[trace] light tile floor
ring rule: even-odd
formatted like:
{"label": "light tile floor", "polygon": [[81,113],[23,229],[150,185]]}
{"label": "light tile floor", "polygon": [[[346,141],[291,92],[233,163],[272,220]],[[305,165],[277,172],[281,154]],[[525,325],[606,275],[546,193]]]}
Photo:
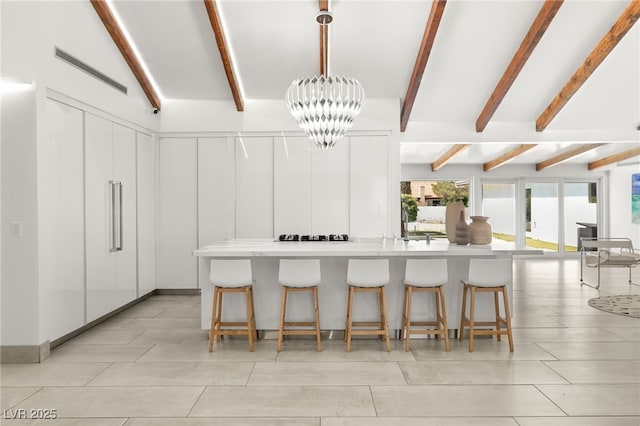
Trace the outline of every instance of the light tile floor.
{"label": "light tile floor", "polygon": [[[478,338],[473,354],[467,351],[467,342],[452,341],[452,351],[446,354],[441,343],[431,339],[414,339],[409,354],[397,340],[388,354],[377,340],[356,341],[350,354],[341,340],[324,341],[324,350],[318,354],[313,340],[286,340],[283,352],[277,354],[274,339],[260,340],[250,354],[244,340],[226,340],[212,354],[207,351],[207,333],[199,329],[200,301],[196,296],[154,296],[53,350],[50,359],[41,364],[5,364],[1,366],[1,424],[30,425],[55,424],[86,426],[250,426],[601,426],[640,426],[640,319],[626,318],[599,311],[587,306],[587,300],[598,295],[640,293],[640,288],[626,284],[626,270],[606,270],[601,291],[578,286],[579,262],[575,259],[520,259],[515,261],[513,313],[515,352],[510,353],[506,342]],[[9,420],[21,411],[56,409],[57,420]]]}

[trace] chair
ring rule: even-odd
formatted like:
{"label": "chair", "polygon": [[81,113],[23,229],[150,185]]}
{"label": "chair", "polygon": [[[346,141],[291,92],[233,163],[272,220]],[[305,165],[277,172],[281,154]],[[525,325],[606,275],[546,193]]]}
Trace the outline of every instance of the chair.
{"label": "chair", "polygon": [[[450,351],[444,291],[444,285],[448,282],[447,259],[430,260],[414,259],[407,259],[406,264],[404,284],[403,311],[401,335],[405,338],[405,351],[410,351],[410,334],[433,334],[439,339],[444,336],[446,352]],[[435,305],[435,321],[412,321],[411,315],[413,300],[412,302],[413,292],[422,292],[433,293]],[[425,327],[436,327],[424,329],[411,329],[415,326]]]}
{"label": "chair", "polygon": [[[618,268],[628,268],[628,284],[640,285],[632,281],[631,268],[637,267],[640,263],[640,253],[634,249],[631,239],[612,237],[607,238],[603,237],[581,238],[581,255],[580,284],[589,286],[598,290],[601,283],[601,269],[613,267]],[[597,283],[594,285],[584,281],[584,265],[588,268],[596,268],[597,274]]]}
{"label": "chair", "polygon": [[[470,259],[468,280],[464,282],[461,318],[459,328],[459,341],[463,340],[465,326],[469,328],[469,352],[473,352],[474,335],[496,335],[499,342],[503,333],[508,336],[510,352],[513,352],[513,341],[508,298],[506,286],[510,282],[512,275],[512,259]],[[489,292],[494,294],[495,321],[476,322],[474,316],[476,293]],[[505,314],[504,318],[500,317],[499,294],[502,294]],[[469,317],[466,318],[467,296],[470,292]],[[476,328],[478,326],[482,327],[491,326],[496,329]],[[500,325],[505,325],[507,329],[502,329]]]}
{"label": "chair", "polygon": [[[390,345],[387,312],[385,289],[385,285],[389,283],[389,264],[388,259],[364,260],[359,260],[349,259],[347,275],[348,295],[345,334],[345,339],[347,346],[347,352],[351,351],[351,340],[353,335],[377,335],[385,339],[387,351],[390,351]],[[372,322],[353,322],[353,299],[357,292],[372,292],[377,293],[380,313],[380,321]],[[376,326],[376,329],[365,329],[353,330],[353,326],[360,327],[367,327]]]}
{"label": "chair", "polygon": [[[277,349],[277,352],[281,352],[284,336],[289,335],[315,335],[317,343],[317,352],[322,350],[321,343],[319,313],[318,304],[318,286],[321,282],[321,276],[320,261],[316,259],[293,260],[281,259],[279,265],[279,281],[282,286],[282,297]],[[312,292],[315,315],[315,321],[311,322],[287,322],[285,319],[286,313],[287,297],[290,292]],[[287,329],[284,327],[308,327],[313,325],[314,329]]]}
{"label": "chair", "polygon": [[[213,304],[210,336],[209,337],[209,352],[213,351],[214,338],[219,343],[222,335],[246,335],[248,339],[249,351],[253,353],[253,343],[257,338],[253,294],[253,284],[251,264],[250,259],[236,260],[222,260],[212,259],[210,265],[210,282],[214,285]],[[245,293],[247,322],[222,322],[222,309],[223,297],[224,293]],[[228,330],[222,327],[235,327]],[[237,328],[243,326],[247,328]]]}

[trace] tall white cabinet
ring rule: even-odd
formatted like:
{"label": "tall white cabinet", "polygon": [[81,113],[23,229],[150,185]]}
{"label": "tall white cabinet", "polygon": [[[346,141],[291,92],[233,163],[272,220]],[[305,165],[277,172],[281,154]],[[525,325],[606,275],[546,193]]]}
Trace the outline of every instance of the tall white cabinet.
{"label": "tall white cabinet", "polygon": [[38,145],[38,162],[40,178],[38,186],[39,220],[39,271],[41,307],[41,328],[44,336],[54,339],[83,326],[85,322],[84,231],[84,204],[83,111],[65,104],[47,98],[45,105],[44,131]]}
{"label": "tall white cabinet", "polygon": [[87,323],[135,299],[137,295],[136,192],[136,136],[134,130],[89,113],[85,113],[85,223],[86,271],[86,317]]}
{"label": "tall white cabinet", "polygon": [[197,147],[197,138],[164,138],[160,140],[159,207],[160,228],[159,241],[159,246],[158,288],[178,289],[183,288],[197,288],[197,260],[192,255],[192,251],[196,249],[198,244],[197,225],[198,216]]}
{"label": "tall white cabinet", "polygon": [[235,234],[236,238],[272,238],[274,233],[273,222],[273,176],[274,171],[273,164],[273,137],[245,137],[236,139],[235,150],[235,221],[236,227]]}
{"label": "tall white cabinet", "polygon": [[158,160],[158,142],[149,135],[137,131],[136,137],[137,189],[137,234],[138,256],[138,286],[137,297],[143,296],[156,289],[156,232],[157,222],[156,217],[157,207],[156,203],[158,174],[157,166]]}

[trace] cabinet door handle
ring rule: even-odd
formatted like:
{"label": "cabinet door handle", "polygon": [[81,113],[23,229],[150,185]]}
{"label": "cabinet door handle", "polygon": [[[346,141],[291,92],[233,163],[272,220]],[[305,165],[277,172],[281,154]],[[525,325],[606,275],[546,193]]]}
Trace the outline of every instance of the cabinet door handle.
{"label": "cabinet door handle", "polygon": [[116,235],[117,228],[116,227],[116,182],[111,180],[109,181],[111,212],[111,230],[110,252],[114,252],[117,250],[116,241],[117,236]]}
{"label": "cabinet door handle", "polygon": [[117,182],[118,190],[118,197],[119,215],[118,226],[119,236],[118,245],[116,248],[117,251],[123,251],[123,186],[122,182]]}

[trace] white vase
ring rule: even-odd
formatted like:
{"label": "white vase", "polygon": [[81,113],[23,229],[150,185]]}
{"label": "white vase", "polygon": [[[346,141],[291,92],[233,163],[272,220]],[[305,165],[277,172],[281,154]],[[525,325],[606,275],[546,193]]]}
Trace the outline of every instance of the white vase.
{"label": "white vase", "polygon": [[460,200],[446,205],[445,216],[445,228],[448,239],[450,243],[455,243],[456,234],[456,224],[459,222],[460,212],[465,210],[464,204]]}

